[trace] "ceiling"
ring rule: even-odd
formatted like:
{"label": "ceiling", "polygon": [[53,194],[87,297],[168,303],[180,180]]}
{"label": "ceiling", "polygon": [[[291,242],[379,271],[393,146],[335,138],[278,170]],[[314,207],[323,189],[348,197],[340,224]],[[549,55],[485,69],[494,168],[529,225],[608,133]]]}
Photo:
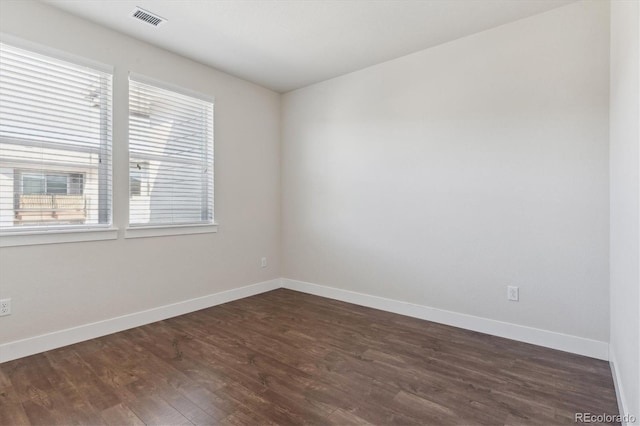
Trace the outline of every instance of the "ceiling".
{"label": "ceiling", "polygon": [[[108,0],[98,1],[76,0],[42,0],[53,6],[226,72],[280,92],[285,92],[399,57],[452,40],[570,3],[575,0],[305,0],[244,0]],[[129,16],[137,5],[168,20],[157,28]]]}

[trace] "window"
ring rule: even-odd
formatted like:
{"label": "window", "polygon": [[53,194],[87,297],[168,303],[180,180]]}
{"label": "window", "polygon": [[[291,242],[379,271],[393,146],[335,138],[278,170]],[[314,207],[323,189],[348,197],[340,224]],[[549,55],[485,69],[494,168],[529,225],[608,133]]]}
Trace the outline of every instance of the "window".
{"label": "window", "polygon": [[0,47],[0,231],[6,232],[105,227],[111,224],[111,92],[112,76],[107,72],[46,56],[2,43]]}
{"label": "window", "polygon": [[142,161],[134,161],[130,163],[130,197],[141,196],[149,196],[149,191],[148,174],[149,166],[148,162]]}
{"label": "window", "polygon": [[150,84],[141,77],[131,77],[129,92],[129,137],[130,175],[129,219],[131,227],[213,224],[213,102],[159,87],[155,84]]}
{"label": "window", "polygon": [[21,183],[21,187],[15,189],[20,195],[35,194],[51,194],[82,195],[84,175],[82,173],[70,174],[60,174],[50,173],[46,174],[36,171],[24,171],[16,170],[14,180],[17,183]]}

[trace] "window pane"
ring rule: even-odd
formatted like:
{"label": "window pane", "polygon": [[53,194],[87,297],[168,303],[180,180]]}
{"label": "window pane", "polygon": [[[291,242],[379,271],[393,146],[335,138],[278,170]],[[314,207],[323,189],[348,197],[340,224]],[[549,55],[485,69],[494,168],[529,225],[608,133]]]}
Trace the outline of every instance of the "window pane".
{"label": "window pane", "polygon": [[47,194],[67,194],[67,181],[68,177],[66,176],[48,175],[46,178],[46,188]]}
{"label": "window pane", "polygon": [[83,194],[83,182],[84,178],[82,174],[71,174],[70,176],[69,183],[70,181],[68,193],[70,194],[79,195]]}
{"label": "window pane", "polygon": [[207,223],[213,223],[213,103],[139,82],[130,79],[130,103],[129,140],[130,158],[137,158],[130,165],[130,225],[159,224],[163,225]]}
{"label": "window pane", "polygon": [[111,75],[94,69],[60,60],[0,43],[0,230],[5,231],[51,226],[86,224],[90,225],[111,224]]}
{"label": "window pane", "polygon": [[45,180],[44,176],[40,175],[41,176],[35,175],[23,175],[23,194],[44,194],[46,190],[45,187]]}

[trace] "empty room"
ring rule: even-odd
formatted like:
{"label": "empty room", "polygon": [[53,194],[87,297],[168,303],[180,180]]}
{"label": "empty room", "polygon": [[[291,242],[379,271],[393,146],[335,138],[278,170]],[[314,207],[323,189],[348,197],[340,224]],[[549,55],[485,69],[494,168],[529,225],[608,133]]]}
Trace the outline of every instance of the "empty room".
{"label": "empty room", "polygon": [[640,425],[640,0],[0,0],[0,425],[534,425],[599,424]]}

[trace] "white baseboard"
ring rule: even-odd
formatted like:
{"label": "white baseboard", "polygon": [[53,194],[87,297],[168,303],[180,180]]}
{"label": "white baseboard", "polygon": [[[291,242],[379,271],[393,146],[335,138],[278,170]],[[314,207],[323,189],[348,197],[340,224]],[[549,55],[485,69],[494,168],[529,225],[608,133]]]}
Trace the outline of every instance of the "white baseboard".
{"label": "white baseboard", "polygon": [[435,322],[551,348],[604,360],[608,360],[609,345],[607,343],[530,327],[404,302],[290,279],[275,279],[267,281],[126,315],[20,340],[6,343],[0,345],[0,363],[31,355],[173,317],[283,287],[294,290]]}
{"label": "white baseboard", "polygon": [[636,422],[632,423],[627,422],[624,417],[621,422],[622,426],[629,426],[640,423],[640,419],[637,418],[640,413],[629,413],[627,410],[626,400],[623,386],[619,371],[616,367],[617,358],[614,351],[610,347],[609,356],[609,362],[612,374],[616,395],[619,413],[624,416],[625,414],[630,415],[628,414],[636,415]]}
{"label": "white baseboard", "polygon": [[550,331],[459,313],[410,303],[311,283],[288,279],[283,279],[282,284],[284,288],[338,300],[408,316],[488,334],[559,350],[604,360],[608,360],[609,343]]}
{"label": "white baseboard", "polygon": [[7,343],[0,345],[0,363],[31,355],[132,328],[214,306],[276,289],[281,287],[281,279],[267,281],[205,296],[126,315],[37,336]]}

